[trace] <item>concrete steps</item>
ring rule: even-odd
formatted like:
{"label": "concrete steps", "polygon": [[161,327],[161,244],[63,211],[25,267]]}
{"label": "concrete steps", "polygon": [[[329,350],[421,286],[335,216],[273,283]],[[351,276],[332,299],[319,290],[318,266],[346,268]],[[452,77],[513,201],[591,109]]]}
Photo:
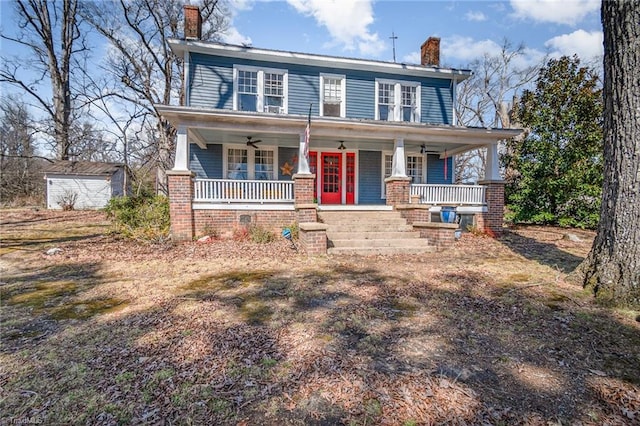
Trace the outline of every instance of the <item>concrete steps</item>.
{"label": "concrete steps", "polygon": [[427,239],[421,239],[418,232],[402,218],[398,211],[352,211],[327,211],[319,212],[319,219],[328,226],[327,233],[329,254],[359,254],[363,255],[384,254],[422,253],[435,251],[435,247],[429,245]]}

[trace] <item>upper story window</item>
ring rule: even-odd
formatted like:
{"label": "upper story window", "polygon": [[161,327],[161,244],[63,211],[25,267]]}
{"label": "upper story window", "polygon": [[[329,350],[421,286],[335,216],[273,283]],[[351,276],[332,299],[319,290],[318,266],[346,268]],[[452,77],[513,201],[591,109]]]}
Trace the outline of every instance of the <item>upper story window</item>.
{"label": "upper story window", "polygon": [[238,110],[247,111],[257,111],[258,91],[257,77],[258,73],[255,71],[238,70],[237,86]]}
{"label": "upper story window", "polygon": [[395,97],[394,93],[395,85],[387,83],[378,83],[378,104],[377,109],[378,115],[377,119],[385,121],[395,121]]}
{"label": "upper story window", "polygon": [[283,74],[264,72],[264,112],[282,113],[284,104],[284,86],[283,82],[284,78]]}
{"label": "upper story window", "polygon": [[417,118],[417,106],[418,102],[417,95],[417,86],[413,86],[401,85],[401,113],[402,121],[413,122],[420,121]]}
{"label": "upper story window", "polygon": [[320,115],[327,117],[346,117],[346,103],[345,99],[346,87],[346,79],[344,75],[320,74]]}
{"label": "upper story window", "polygon": [[380,80],[376,80],[376,105],[375,120],[393,121],[420,122],[420,84],[415,82],[404,82]]}
{"label": "upper story window", "polygon": [[287,108],[288,74],[286,70],[274,69],[264,69],[255,67],[243,66],[234,66],[234,91],[233,106],[234,110],[264,112],[283,114],[287,113]]}

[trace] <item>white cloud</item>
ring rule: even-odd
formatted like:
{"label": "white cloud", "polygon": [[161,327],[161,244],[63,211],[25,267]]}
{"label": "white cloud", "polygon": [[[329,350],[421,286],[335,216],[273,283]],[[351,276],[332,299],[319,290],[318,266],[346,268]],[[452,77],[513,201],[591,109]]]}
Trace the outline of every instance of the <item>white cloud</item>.
{"label": "white cloud", "polygon": [[569,34],[565,34],[554,37],[545,42],[545,46],[553,49],[552,56],[558,56],[565,55],[570,56],[577,54],[580,59],[587,61],[599,56],[603,55],[603,33],[599,31],[588,32],[584,30],[580,29]]}
{"label": "white cloud", "polygon": [[245,11],[250,10],[252,9],[255,2],[255,0],[228,0],[230,7],[236,11]]}
{"label": "white cloud", "polygon": [[443,39],[441,46],[442,55],[447,62],[452,62],[452,58],[455,58],[459,62],[468,62],[485,54],[498,54],[501,50],[501,46],[497,43],[489,39],[477,41],[470,37],[454,36],[447,39]]}
{"label": "white cloud", "polygon": [[240,31],[233,25],[233,21],[239,12],[248,11],[252,9],[255,2],[255,0],[229,0],[228,4],[229,6],[229,20],[228,27],[221,36],[221,40],[226,43],[240,45],[251,44],[252,42],[251,38],[240,33]]}
{"label": "white cloud", "polygon": [[224,33],[221,38],[223,42],[231,44],[240,45],[248,45],[252,43],[252,41],[250,37],[242,35],[236,27],[230,26]]}
{"label": "white cloud", "polygon": [[465,15],[465,19],[469,21],[473,21],[478,22],[486,21],[488,19],[486,15],[482,12],[478,11],[476,12],[472,11],[468,11]]}
{"label": "white cloud", "polygon": [[[475,40],[470,37],[455,36],[442,40],[441,49],[441,62],[444,66],[461,67],[467,67],[473,60],[488,56],[496,56],[501,54],[503,47],[504,46],[490,39],[480,40]],[[511,65],[516,69],[523,69],[530,66],[541,65],[545,57],[545,53],[539,50],[530,48],[524,48],[520,54],[515,56],[511,59]],[[417,60],[415,63],[420,63],[420,52],[415,52],[405,56],[405,59]]]}
{"label": "white cloud", "polygon": [[419,51],[415,51],[406,55],[402,58],[402,62],[408,64],[420,64],[421,62],[421,52]]}
{"label": "white cloud", "polygon": [[530,19],[541,22],[548,22],[560,24],[575,25],[592,12],[599,10],[600,4],[600,0],[511,0],[510,2],[513,9],[515,17],[523,19]]}
{"label": "white cloud", "polygon": [[361,54],[369,56],[379,56],[385,48],[385,44],[379,37],[377,33],[371,33],[368,27],[374,22],[372,0],[287,0],[289,4],[295,8],[297,12],[314,18],[319,25],[326,27],[332,38],[332,44],[339,44],[349,51],[358,50]]}

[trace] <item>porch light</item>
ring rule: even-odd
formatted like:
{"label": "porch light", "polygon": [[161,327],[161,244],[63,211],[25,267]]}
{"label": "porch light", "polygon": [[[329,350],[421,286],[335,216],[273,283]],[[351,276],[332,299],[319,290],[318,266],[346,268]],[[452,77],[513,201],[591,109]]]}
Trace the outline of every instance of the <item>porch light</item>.
{"label": "porch light", "polygon": [[421,154],[425,154],[426,152],[426,145],[424,144],[422,144],[420,148],[420,152]]}
{"label": "porch light", "polygon": [[340,141],[340,144],[338,148],[340,150],[345,150],[346,148],[346,146],[345,146],[343,141]]}

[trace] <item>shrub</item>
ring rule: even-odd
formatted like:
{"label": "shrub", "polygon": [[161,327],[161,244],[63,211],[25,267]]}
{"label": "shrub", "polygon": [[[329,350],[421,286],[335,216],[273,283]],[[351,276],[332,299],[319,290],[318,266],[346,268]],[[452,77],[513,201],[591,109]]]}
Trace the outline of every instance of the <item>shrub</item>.
{"label": "shrub", "polygon": [[275,234],[269,230],[255,225],[249,228],[249,235],[252,242],[259,243],[263,244],[273,242],[276,238]]}
{"label": "shrub", "polygon": [[167,197],[163,196],[151,196],[144,195],[133,197],[115,197],[110,200],[105,209],[107,215],[112,221],[116,232],[128,238],[150,242],[160,242],[168,239],[170,226],[169,205]]}
{"label": "shrub", "polygon": [[56,200],[61,207],[63,211],[69,211],[74,210],[76,201],[77,201],[78,195],[76,192],[70,190],[66,190],[63,194],[59,195]]}

